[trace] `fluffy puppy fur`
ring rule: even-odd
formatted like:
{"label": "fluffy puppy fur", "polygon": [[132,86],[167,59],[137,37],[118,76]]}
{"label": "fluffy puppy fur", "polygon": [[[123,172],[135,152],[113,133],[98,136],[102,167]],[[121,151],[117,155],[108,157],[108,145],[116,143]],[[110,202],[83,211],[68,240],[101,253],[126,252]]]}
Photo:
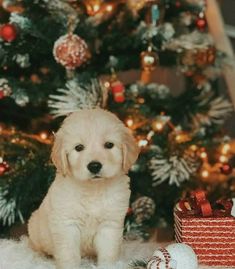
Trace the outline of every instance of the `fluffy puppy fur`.
{"label": "fluffy puppy fur", "polygon": [[32,215],[28,224],[28,228],[31,247],[37,251],[55,256],[57,269],[78,269],[80,264],[81,256],[97,256],[99,264],[113,263],[117,260],[122,242],[123,224],[129,201],[130,192],[129,187],[129,179],[126,174],[131,166],[137,159],[139,150],[130,132],[115,115],[101,109],[93,109],[76,112],[67,117],[55,137],[55,141],[52,151],[52,159],[57,169],[56,177],[41,205]]}

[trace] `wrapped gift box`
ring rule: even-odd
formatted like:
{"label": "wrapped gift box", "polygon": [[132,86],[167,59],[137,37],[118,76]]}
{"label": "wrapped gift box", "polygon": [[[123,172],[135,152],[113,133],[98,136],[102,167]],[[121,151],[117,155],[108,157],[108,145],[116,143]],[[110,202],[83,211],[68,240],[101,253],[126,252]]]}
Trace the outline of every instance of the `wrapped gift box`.
{"label": "wrapped gift box", "polygon": [[221,211],[220,214],[216,213],[212,210],[211,216],[204,216],[199,212],[194,210],[188,211],[182,210],[176,207],[174,212],[175,226],[175,234],[176,242],[181,243],[185,243],[191,246],[194,250],[198,257],[200,263],[207,265],[214,266],[219,266],[228,267],[235,266],[235,217],[228,214],[228,212]]}

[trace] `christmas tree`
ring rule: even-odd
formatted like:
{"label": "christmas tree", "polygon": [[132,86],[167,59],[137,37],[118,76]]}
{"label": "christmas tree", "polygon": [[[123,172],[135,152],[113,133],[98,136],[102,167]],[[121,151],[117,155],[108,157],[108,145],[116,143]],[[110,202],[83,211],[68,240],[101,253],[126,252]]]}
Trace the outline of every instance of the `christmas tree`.
{"label": "christmas tree", "polygon": [[[19,222],[26,222],[32,211],[38,207],[54,177],[55,170],[50,160],[50,152],[53,141],[53,135],[66,115],[78,109],[100,107],[108,109],[118,115],[132,131],[141,150],[140,158],[130,171],[132,195],[126,221],[125,231],[128,238],[147,237],[146,228],[165,226],[172,223],[173,208],[178,199],[189,191],[201,187],[207,190],[212,199],[234,195],[235,188],[232,157],[235,150],[235,144],[222,128],[225,121],[231,114],[235,100],[233,92],[234,58],[228,39],[222,33],[219,37],[216,30],[223,27],[218,7],[214,1],[170,0],[106,0],[56,0],[52,1],[40,0],[2,0],[0,35],[0,109],[1,133],[0,142],[0,218],[2,227],[6,229]],[[232,102],[223,95],[219,80],[222,75],[225,77]]]}

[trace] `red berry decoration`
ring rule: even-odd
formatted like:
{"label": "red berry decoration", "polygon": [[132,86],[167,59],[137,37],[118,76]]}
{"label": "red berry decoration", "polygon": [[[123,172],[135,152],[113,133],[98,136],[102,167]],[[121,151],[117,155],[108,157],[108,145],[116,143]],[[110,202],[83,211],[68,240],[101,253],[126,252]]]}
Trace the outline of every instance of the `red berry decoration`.
{"label": "red berry decoration", "polygon": [[53,50],[53,53],[56,61],[62,65],[67,69],[73,70],[75,68],[80,66],[87,61],[90,57],[91,56],[88,47],[86,43],[83,39],[78,36],[74,34],[67,34],[63,36],[62,36],[55,42]]}
{"label": "red berry decoration", "polygon": [[5,24],[0,27],[0,36],[4,41],[11,42],[15,40],[17,35],[17,31],[16,27],[12,24]]}
{"label": "red berry decoration", "polygon": [[227,175],[231,174],[233,170],[233,168],[230,164],[226,163],[227,164],[223,164],[220,169],[222,174]]}
{"label": "red berry decoration", "polygon": [[202,18],[199,17],[196,21],[196,25],[199,30],[204,30],[206,27],[207,23],[205,18],[204,17]]}

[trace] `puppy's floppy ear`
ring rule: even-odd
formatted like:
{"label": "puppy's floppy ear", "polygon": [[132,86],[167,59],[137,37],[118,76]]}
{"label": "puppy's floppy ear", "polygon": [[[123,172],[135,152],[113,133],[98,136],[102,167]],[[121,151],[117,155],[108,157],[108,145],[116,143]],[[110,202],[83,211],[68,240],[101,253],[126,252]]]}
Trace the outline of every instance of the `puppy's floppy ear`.
{"label": "puppy's floppy ear", "polygon": [[126,174],[128,171],[135,162],[137,160],[140,150],[130,130],[126,127],[124,127],[124,131],[122,148],[123,154],[123,170],[124,170]]}
{"label": "puppy's floppy ear", "polygon": [[69,165],[66,152],[63,145],[63,138],[61,128],[55,135],[55,139],[54,144],[52,148],[51,158],[58,171],[63,174],[64,177],[68,172],[69,170]]}

